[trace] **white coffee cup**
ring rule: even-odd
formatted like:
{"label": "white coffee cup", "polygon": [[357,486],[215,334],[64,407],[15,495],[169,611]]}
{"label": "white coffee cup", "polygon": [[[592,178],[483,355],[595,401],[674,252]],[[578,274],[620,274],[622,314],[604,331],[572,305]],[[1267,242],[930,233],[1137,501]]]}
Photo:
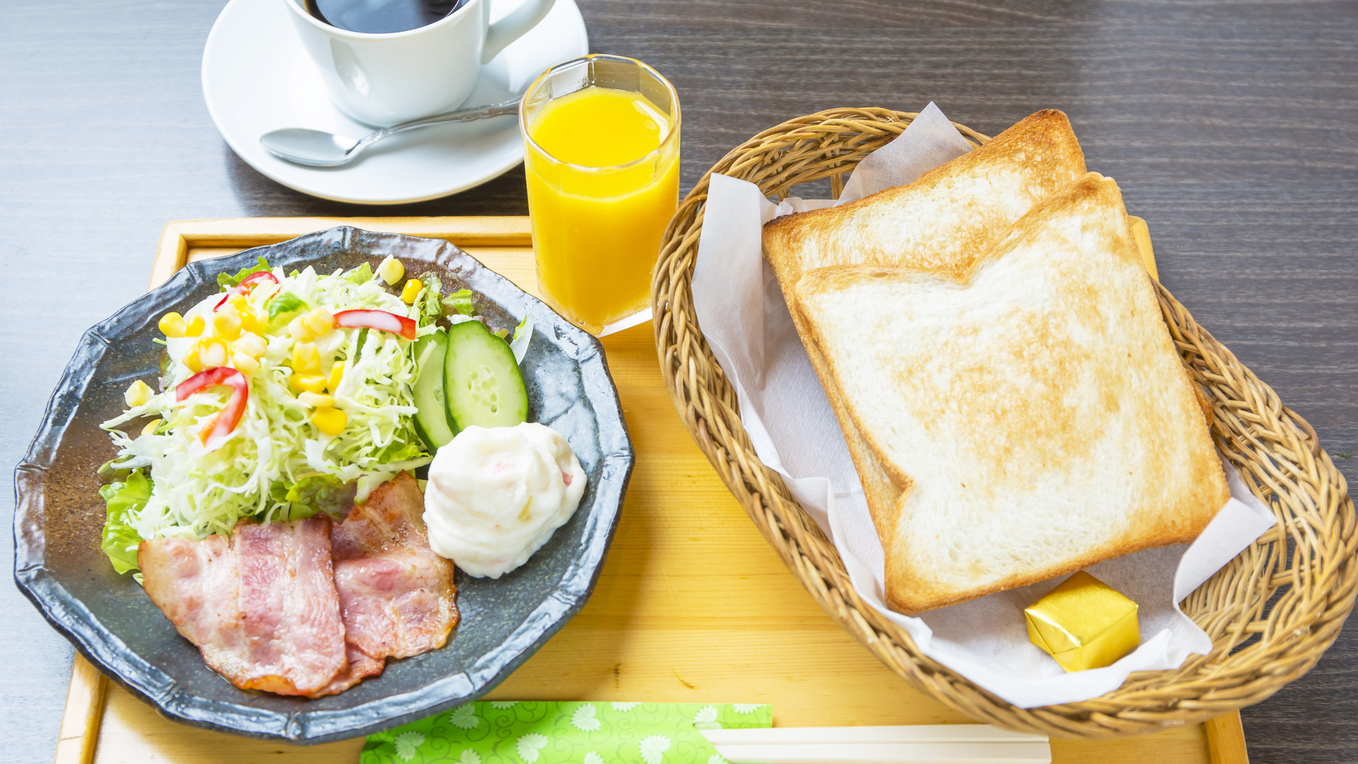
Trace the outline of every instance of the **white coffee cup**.
{"label": "white coffee cup", "polygon": [[476,84],[480,68],[546,16],[555,0],[523,0],[522,5],[494,24],[490,24],[490,0],[469,0],[440,21],[404,32],[372,34],[354,32],[332,26],[309,14],[303,0],[276,0],[287,5],[307,53],[320,70],[332,101],[342,112],[359,121],[373,126],[388,126],[452,110],[463,104]]}

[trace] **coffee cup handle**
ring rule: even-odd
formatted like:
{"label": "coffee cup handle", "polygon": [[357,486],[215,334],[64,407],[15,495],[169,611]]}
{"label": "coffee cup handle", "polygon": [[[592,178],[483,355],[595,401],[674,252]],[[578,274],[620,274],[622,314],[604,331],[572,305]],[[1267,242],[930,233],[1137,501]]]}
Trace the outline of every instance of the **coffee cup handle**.
{"label": "coffee cup handle", "polygon": [[503,18],[489,26],[484,44],[481,64],[487,64],[506,47],[535,26],[545,17],[554,5],[555,0],[525,0],[519,7]]}

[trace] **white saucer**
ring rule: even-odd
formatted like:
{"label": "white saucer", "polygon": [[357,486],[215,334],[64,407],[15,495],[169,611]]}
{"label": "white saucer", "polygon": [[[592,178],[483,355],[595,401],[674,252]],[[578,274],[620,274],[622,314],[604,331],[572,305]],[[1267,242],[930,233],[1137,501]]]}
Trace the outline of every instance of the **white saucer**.
{"label": "white saucer", "polygon": [[[325,199],[362,204],[394,204],[426,200],[460,192],[501,175],[523,161],[523,148],[516,118],[506,116],[475,123],[435,126],[392,136],[372,148],[352,164],[337,168],[310,168],[286,162],[268,153],[257,140],[264,132],[285,127],[304,127],[360,137],[374,130],[344,116],[329,102],[319,73],[303,50],[281,0],[231,0],[214,23],[203,54],[202,84],[209,113],[226,142],[246,163],[266,176],[293,189]],[[481,76],[466,106],[504,102],[524,91],[537,75],[551,66],[588,53],[588,39],[584,22],[574,0],[558,0],[546,18],[481,69]],[[519,0],[496,0],[491,14],[494,21],[517,7]]]}

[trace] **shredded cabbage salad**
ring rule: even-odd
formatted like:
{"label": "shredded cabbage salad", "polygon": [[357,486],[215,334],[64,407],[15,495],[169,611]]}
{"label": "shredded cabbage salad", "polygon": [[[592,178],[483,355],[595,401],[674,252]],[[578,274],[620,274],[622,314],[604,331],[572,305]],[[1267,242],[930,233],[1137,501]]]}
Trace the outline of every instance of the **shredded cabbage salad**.
{"label": "shredded cabbage salad", "polygon": [[[390,331],[339,326],[311,335],[299,319],[331,316],[349,310],[378,310],[416,321],[417,335],[431,334],[445,309],[437,279],[427,280],[409,306],[366,266],[322,275],[310,267],[288,273],[261,260],[257,267],[218,277],[230,303],[223,307],[247,318],[239,332],[214,320],[214,309],[223,299],[222,292],[201,301],[182,316],[188,335],[169,330],[160,381],[138,398],[128,391],[130,408],[102,425],[118,448],[117,457],[100,472],[118,478],[100,490],[108,505],[103,547],[119,573],[136,569],[136,550],[142,539],[173,536],[197,538],[230,532],[244,517],[264,522],[305,518],[322,511],[335,514],[400,472],[427,464],[432,458],[413,427],[413,387],[418,371],[413,341]],[[238,424],[221,439],[205,437],[228,406],[233,390],[222,383],[179,399],[176,387],[198,374],[213,341],[225,347],[226,365],[241,371],[248,383],[248,399]],[[319,394],[299,389],[299,344],[314,343],[323,387]],[[469,294],[464,290],[447,298],[455,320],[471,320]],[[342,419],[342,430],[329,435],[316,421],[321,410]],[[118,428],[133,422],[140,432],[130,435]],[[254,361],[240,354],[263,350]]]}

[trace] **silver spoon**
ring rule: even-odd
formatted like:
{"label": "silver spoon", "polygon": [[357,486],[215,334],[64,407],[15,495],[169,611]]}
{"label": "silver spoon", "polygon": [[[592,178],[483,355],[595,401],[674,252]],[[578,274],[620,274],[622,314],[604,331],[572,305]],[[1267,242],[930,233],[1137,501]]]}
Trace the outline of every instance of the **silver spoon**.
{"label": "silver spoon", "polygon": [[260,136],[260,142],[269,152],[284,160],[308,166],[321,167],[334,167],[349,163],[371,145],[395,133],[432,125],[473,121],[518,113],[519,98],[507,102],[456,111],[399,124],[378,130],[356,140],[348,137],[322,131],[298,128],[288,128],[271,131]]}

